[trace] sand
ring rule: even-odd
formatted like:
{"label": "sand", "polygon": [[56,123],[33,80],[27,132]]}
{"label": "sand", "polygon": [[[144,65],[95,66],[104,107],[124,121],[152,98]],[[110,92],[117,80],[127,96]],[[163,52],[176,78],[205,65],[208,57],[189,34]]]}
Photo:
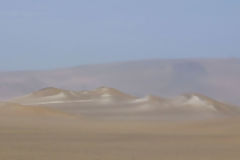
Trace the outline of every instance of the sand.
{"label": "sand", "polygon": [[240,118],[235,118],[210,121],[172,123],[147,121],[102,121],[86,120],[79,118],[75,119],[57,118],[50,117],[46,118],[21,117],[7,117],[1,116],[0,121],[0,160],[61,160],[72,159],[95,160],[157,160],[161,159],[168,160],[236,160],[240,159]]}

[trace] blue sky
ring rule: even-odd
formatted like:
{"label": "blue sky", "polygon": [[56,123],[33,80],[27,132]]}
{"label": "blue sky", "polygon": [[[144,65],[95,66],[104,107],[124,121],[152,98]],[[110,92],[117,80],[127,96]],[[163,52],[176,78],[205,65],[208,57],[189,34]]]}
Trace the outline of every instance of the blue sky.
{"label": "blue sky", "polygon": [[215,57],[240,57],[240,0],[203,0],[199,1],[189,0],[90,0],[0,0],[0,70],[46,69],[53,68],[73,66],[84,64],[101,63],[119,61],[143,59],[164,58]]}

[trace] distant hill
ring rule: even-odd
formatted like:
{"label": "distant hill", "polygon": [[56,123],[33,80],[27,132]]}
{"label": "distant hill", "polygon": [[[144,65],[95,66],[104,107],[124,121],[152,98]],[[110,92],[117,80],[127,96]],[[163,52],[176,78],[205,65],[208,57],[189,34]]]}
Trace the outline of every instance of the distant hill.
{"label": "distant hill", "polygon": [[152,94],[165,97],[172,97],[186,93],[200,93],[217,99],[235,104],[240,104],[240,100],[237,95],[240,95],[240,59],[174,59],[170,60],[148,60],[107,64],[88,65],[71,68],[43,71],[4,72],[0,72],[0,96],[2,99],[11,98],[32,92],[33,91],[50,86],[54,86],[68,90],[87,90],[96,88],[100,86],[109,86],[113,88],[117,88],[127,93],[137,96],[143,96],[146,94]]}

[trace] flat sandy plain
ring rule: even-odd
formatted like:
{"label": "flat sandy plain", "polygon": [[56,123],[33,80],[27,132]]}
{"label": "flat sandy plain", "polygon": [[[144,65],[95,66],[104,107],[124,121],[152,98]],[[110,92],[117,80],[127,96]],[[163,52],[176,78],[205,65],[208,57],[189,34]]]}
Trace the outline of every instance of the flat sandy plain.
{"label": "flat sandy plain", "polygon": [[1,116],[0,121],[0,160],[66,160],[70,159],[83,160],[173,160],[240,160],[240,118],[232,118],[217,120],[206,121],[173,123],[146,121],[100,121],[86,120],[79,118],[66,117],[62,118],[56,117],[36,117]]}

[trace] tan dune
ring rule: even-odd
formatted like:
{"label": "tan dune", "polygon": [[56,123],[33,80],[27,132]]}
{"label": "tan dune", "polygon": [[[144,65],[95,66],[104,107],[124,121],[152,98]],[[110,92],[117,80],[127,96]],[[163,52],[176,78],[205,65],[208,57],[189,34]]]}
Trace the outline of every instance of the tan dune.
{"label": "tan dune", "polygon": [[65,90],[49,87],[12,100],[14,102],[20,103],[24,105],[40,105],[61,110],[64,112],[76,115],[83,115],[90,118],[109,119],[145,119],[174,120],[197,119],[214,118],[224,116],[232,116],[239,113],[239,109],[237,107],[217,101],[208,97],[198,94],[189,94],[180,96],[170,99],[168,99],[150,95],[142,98],[132,96],[124,93],[112,88],[105,87],[101,87],[94,90],[86,91],[73,91]]}
{"label": "tan dune", "polygon": [[87,91],[70,91],[56,88],[52,87],[48,87],[24,96],[15,98],[10,101],[15,102],[17,102],[25,104],[33,103],[34,104],[40,103],[38,104],[45,103],[53,103],[74,102],[80,102],[85,100],[88,101],[88,100],[105,101],[119,101],[130,100],[136,98],[136,97],[126,94],[123,93],[117,90],[112,88],[102,87],[95,89],[97,90]]}

